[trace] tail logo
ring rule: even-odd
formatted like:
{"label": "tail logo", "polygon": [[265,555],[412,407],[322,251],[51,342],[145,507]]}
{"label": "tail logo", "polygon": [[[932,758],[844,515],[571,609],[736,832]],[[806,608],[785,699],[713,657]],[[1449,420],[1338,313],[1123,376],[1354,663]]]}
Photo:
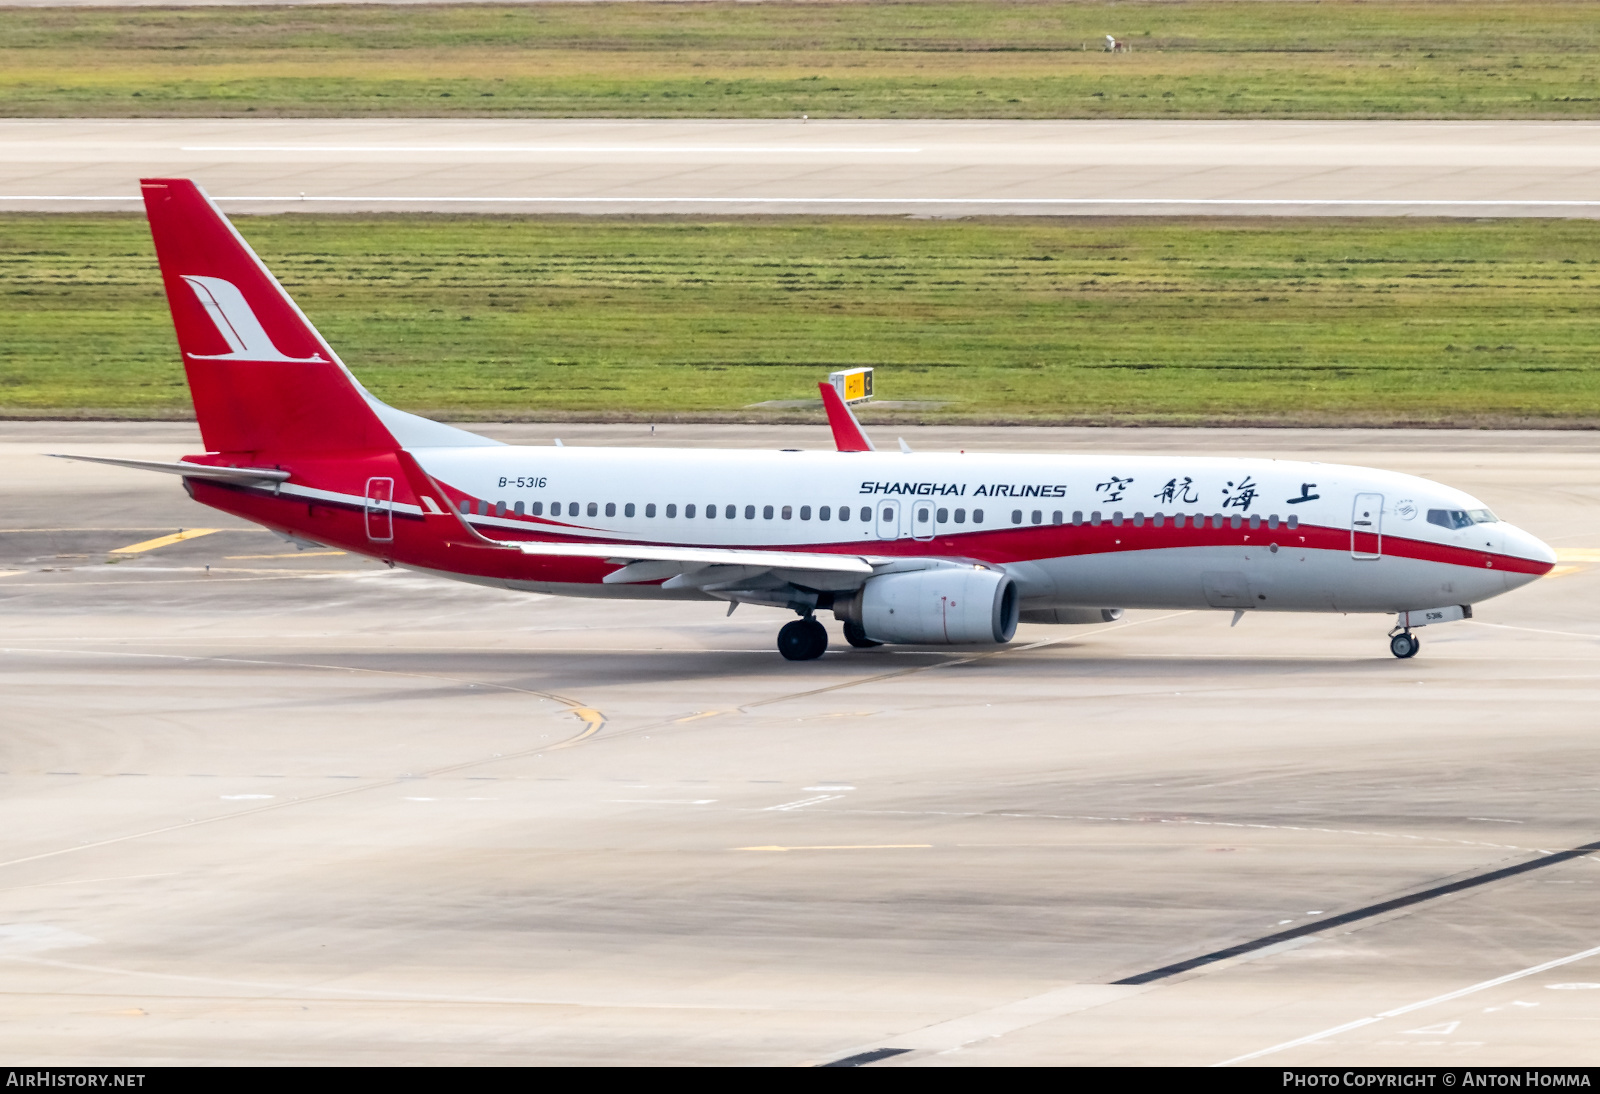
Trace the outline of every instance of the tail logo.
{"label": "tail logo", "polygon": [[225,360],[298,363],[325,362],[319,353],[306,358],[296,358],[285,355],[274,344],[238,288],[229,281],[217,277],[180,275],[190,287],[230,349],[227,354],[209,355],[187,354],[198,360]]}

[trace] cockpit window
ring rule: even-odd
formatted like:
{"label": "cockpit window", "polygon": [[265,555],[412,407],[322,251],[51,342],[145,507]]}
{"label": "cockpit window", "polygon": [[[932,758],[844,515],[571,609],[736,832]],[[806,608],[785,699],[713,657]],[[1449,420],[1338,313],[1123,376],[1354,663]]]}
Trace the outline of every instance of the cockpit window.
{"label": "cockpit window", "polygon": [[1446,509],[1430,509],[1427,514],[1427,522],[1452,530],[1461,529],[1476,524],[1497,522],[1497,518],[1488,509],[1461,510]]}

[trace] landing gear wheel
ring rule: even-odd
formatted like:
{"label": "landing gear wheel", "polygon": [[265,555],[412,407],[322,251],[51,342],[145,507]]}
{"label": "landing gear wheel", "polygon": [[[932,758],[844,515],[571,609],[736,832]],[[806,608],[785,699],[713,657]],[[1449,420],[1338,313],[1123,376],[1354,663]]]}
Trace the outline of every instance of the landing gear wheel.
{"label": "landing gear wheel", "polygon": [[1392,636],[1390,643],[1391,650],[1395,657],[1404,659],[1413,658],[1420,648],[1420,639],[1408,631]]}
{"label": "landing gear wheel", "polygon": [[868,638],[861,624],[851,621],[846,621],[843,625],[843,632],[846,639],[851,646],[857,648],[870,648],[882,645],[883,644]]}
{"label": "landing gear wheel", "polygon": [[786,660],[797,661],[815,659],[821,656],[827,648],[828,636],[824,626],[811,617],[792,621],[780,629],[777,639],[777,649]]}

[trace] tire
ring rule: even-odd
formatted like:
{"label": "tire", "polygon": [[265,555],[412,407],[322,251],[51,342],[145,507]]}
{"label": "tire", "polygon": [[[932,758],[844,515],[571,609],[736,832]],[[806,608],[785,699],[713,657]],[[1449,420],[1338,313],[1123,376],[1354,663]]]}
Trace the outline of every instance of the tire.
{"label": "tire", "polygon": [[1391,651],[1396,658],[1407,659],[1413,657],[1420,648],[1420,641],[1415,635],[1408,633],[1403,633],[1392,638],[1390,643]]}
{"label": "tire", "polygon": [[853,647],[862,649],[876,647],[883,644],[867,637],[863,627],[858,623],[847,621],[843,625],[843,633],[848,643]]}
{"label": "tire", "polygon": [[815,659],[821,656],[827,648],[828,638],[826,629],[813,618],[793,620],[780,629],[777,639],[777,649],[786,660],[799,661]]}

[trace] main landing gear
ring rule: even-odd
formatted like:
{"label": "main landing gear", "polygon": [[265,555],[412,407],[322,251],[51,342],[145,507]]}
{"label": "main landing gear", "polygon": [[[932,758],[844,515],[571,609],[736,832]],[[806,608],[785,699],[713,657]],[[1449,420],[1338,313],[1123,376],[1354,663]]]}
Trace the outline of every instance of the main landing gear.
{"label": "main landing gear", "polygon": [[1408,630],[1390,636],[1390,648],[1395,657],[1402,659],[1408,659],[1416,655],[1420,647],[1420,639]]}
{"label": "main landing gear", "polygon": [[799,661],[819,658],[827,649],[828,635],[825,627],[811,616],[786,623],[780,630],[777,639],[777,649],[786,660]]}

